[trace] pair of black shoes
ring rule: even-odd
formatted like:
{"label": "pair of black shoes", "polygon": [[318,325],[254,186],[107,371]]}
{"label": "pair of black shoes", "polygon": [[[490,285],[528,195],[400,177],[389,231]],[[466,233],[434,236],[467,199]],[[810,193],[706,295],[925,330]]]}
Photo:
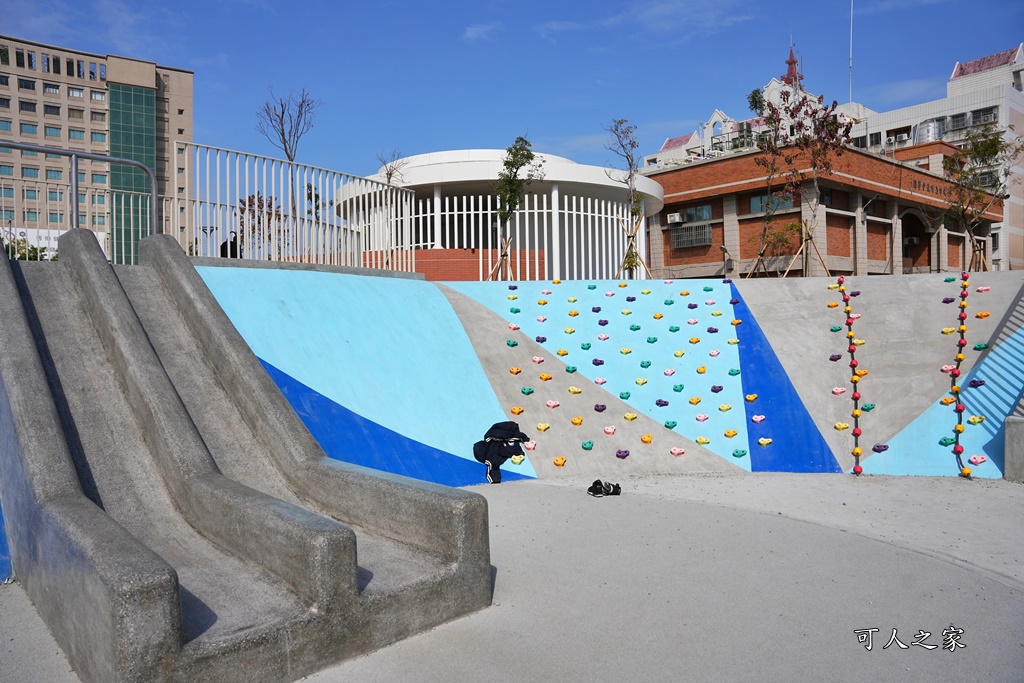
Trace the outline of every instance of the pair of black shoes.
{"label": "pair of black shoes", "polygon": [[599,479],[594,481],[592,485],[588,488],[587,493],[592,496],[598,497],[609,496],[616,496],[621,494],[621,489],[619,484],[613,484],[609,482],[603,482]]}

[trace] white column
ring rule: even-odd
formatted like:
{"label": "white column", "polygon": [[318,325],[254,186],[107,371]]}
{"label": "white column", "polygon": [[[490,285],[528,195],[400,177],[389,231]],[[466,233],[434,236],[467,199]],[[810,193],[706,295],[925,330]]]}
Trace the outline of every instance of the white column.
{"label": "white column", "polygon": [[891,218],[891,234],[892,238],[891,247],[891,274],[903,274],[903,249],[902,222],[898,215],[897,206],[896,202],[892,202],[893,206],[893,212]]}
{"label": "white column", "polygon": [[931,253],[932,257],[933,272],[946,272],[948,269],[948,238],[947,231],[943,222],[933,236]]}
{"label": "white column", "polygon": [[[551,228],[553,253],[558,255],[558,250],[556,246],[560,241],[561,237],[560,206],[560,190],[557,183],[552,183],[550,192],[551,212]],[[555,264],[548,264],[548,268],[552,273],[552,279],[559,279],[560,275]]]}
{"label": "white column", "polygon": [[433,212],[433,222],[434,228],[432,236],[433,242],[432,247],[438,249],[446,247],[442,244],[443,239],[442,224],[441,189],[440,185],[434,185]]}
{"label": "white column", "polygon": [[734,275],[738,277],[742,271],[740,255],[741,251],[740,236],[738,220],[738,199],[736,194],[723,195],[723,241],[730,257],[733,261],[733,270],[725,274],[728,278]]}
{"label": "white column", "polygon": [[[642,220],[642,224],[637,235],[637,245],[638,253],[649,267],[649,255],[647,252],[647,234],[648,226],[645,207],[645,203],[642,198],[640,206]],[[636,273],[636,279],[648,279],[647,273],[642,267]]]}

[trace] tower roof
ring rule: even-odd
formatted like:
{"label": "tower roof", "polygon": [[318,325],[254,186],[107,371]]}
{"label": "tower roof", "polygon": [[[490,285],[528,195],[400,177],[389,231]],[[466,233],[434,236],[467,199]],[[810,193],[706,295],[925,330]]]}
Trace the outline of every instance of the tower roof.
{"label": "tower roof", "polygon": [[781,77],[782,82],[795,88],[799,88],[803,79],[803,75],[797,71],[797,66],[798,62],[794,54],[793,49],[791,45],[789,53],[789,57],[786,61],[787,67],[787,73]]}
{"label": "tower roof", "polygon": [[1013,63],[1021,51],[1024,50],[1024,44],[1017,47],[1001,52],[964,63],[957,62],[950,79],[978,73]]}

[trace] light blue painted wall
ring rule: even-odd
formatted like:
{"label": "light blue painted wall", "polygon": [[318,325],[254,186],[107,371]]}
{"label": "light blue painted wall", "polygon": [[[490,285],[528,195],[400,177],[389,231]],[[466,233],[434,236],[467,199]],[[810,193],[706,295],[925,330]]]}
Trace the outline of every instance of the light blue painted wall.
{"label": "light blue painted wall", "polygon": [[[494,422],[507,420],[457,316],[436,286],[428,282],[316,272],[212,267],[198,267],[197,271],[255,354],[303,384],[360,415],[412,439],[472,461],[472,446]],[[528,476],[536,476],[526,461],[517,470]]]}

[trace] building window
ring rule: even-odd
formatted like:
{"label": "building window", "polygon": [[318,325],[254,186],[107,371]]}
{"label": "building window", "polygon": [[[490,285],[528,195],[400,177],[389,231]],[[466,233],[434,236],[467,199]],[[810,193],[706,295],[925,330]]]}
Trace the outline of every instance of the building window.
{"label": "building window", "polygon": [[28,210],[24,212],[24,220],[27,222],[38,222],[38,211],[32,210]]}
{"label": "building window", "polygon": [[97,64],[90,61],[89,66],[89,80],[97,80]]}
{"label": "building window", "polygon": [[91,182],[95,184],[106,184],[107,180],[107,175],[103,174],[93,173],[91,176]]}
{"label": "building window", "polygon": [[75,120],[84,120],[84,110],[69,108],[68,111],[68,118]]}
{"label": "building window", "polygon": [[41,69],[44,73],[48,73],[50,68],[50,60],[49,56],[45,53],[41,53],[40,57],[41,59]]}
{"label": "building window", "polygon": [[992,188],[997,185],[998,177],[998,173],[993,171],[986,171],[978,174],[978,181],[982,188]]}
{"label": "building window", "polygon": [[21,134],[26,135],[36,135],[38,131],[38,125],[29,123],[20,123],[20,130]]}
{"label": "building window", "polygon": [[65,61],[65,74],[70,77],[74,76],[75,70],[75,63],[73,59],[67,58]]}
{"label": "building window", "polygon": [[60,212],[48,212],[48,223],[59,223],[63,222],[64,214]]}
{"label": "building window", "polygon": [[10,98],[0,98],[0,108],[7,109],[11,108],[10,107]]}
{"label": "building window", "polygon": [[959,113],[949,117],[949,126],[950,130],[958,130],[967,127],[967,113]]}
{"label": "building window", "polygon": [[105,216],[100,215],[96,215],[92,217],[92,221],[93,225],[101,226],[105,225]]}
{"label": "building window", "polygon": [[2,187],[0,190],[0,197],[7,198],[14,198],[14,187]]}
{"label": "building window", "polygon": [[85,182],[86,176],[85,172],[78,172],[78,181],[79,183],[83,183]]}
{"label": "building window", "polygon": [[101,82],[106,80],[106,65],[101,63],[99,67],[99,72]]}
{"label": "building window", "polygon": [[24,189],[22,194],[25,200],[38,200],[38,190],[32,189]]}
{"label": "building window", "polygon": [[11,121],[0,120],[0,131],[8,131],[8,132],[12,130]]}
{"label": "building window", "polygon": [[993,253],[999,252],[999,246],[1000,242],[999,238],[1001,233],[995,232],[990,235],[991,249]]}
{"label": "building window", "polygon": [[54,169],[47,169],[46,174],[46,178],[49,180],[58,180],[58,181],[62,179],[62,171]]}
{"label": "building window", "polygon": [[8,75],[0,74],[0,85],[5,86],[9,86],[9,79]]}
{"label": "building window", "polygon": [[68,96],[75,98],[83,98],[84,94],[82,89],[77,87],[73,87],[69,86],[68,89]]}
{"label": "building window", "polygon": [[54,56],[52,60],[52,73],[57,74],[57,75],[61,74],[61,58],[58,56]]}
{"label": "building window", "polygon": [[977,110],[971,112],[971,124],[975,126],[979,125],[996,124],[998,120],[998,108],[993,106],[988,108]]}
{"label": "building window", "polygon": [[38,152],[26,150],[22,150],[21,152],[21,156],[26,157],[34,157],[38,156]]}
{"label": "building window", "polygon": [[105,195],[101,194],[92,194],[92,203],[98,205],[105,205]]}
{"label": "building window", "polygon": [[672,228],[671,237],[671,244],[672,248],[685,248],[701,246],[707,246],[712,244],[712,228],[710,224],[703,224],[689,225]]}
{"label": "building window", "polygon": [[78,79],[85,79],[85,64],[84,60],[77,60],[76,63],[77,67],[76,72]]}
{"label": "building window", "polygon": [[100,132],[91,132],[91,141],[95,143],[97,142],[104,143],[106,142],[106,133]]}
{"label": "building window", "polygon": [[820,192],[820,203],[826,206],[833,206],[832,188],[822,188]]}
{"label": "building window", "polygon": [[61,128],[56,126],[44,126],[44,133],[45,137],[54,137],[58,138],[61,137]]}
{"label": "building window", "polygon": [[106,101],[106,93],[101,91],[96,91],[94,90],[90,92],[91,100],[96,101]]}
{"label": "building window", "polygon": [[862,149],[867,147],[867,136],[860,136],[853,139],[852,141],[855,148],[860,148]]}
{"label": "building window", "polygon": [[35,51],[27,51],[28,61],[28,68],[31,70],[36,70],[36,55]]}
{"label": "building window", "polygon": [[33,178],[31,179],[39,178],[39,169],[35,167],[22,167],[21,177],[24,178]]}
{"label": "building window", "polygon": [[29,113],[35,113],[37,110],[36,103],[34,102],[21,100],[19,103],[19,111]]}
{"label": "building window", "polygon": [[876,146],[881,144],[881,132],[876,132],[874,133],[870,133],[869,138],[869,146]]}
{"label": "building window", "polygon": [[14,169],[12,165],[4,165],[0,164],[0,175],[13,176]]}
{"label": "building window", "polygon": [[184,135],[185,131],[183,128],[178,128],[177,130],[177,134],[180,135]]}
{"label": "building window", "polygon": [[18,78],[18,85],[19,89],[31,91],[35,91],[36,87],[35,81],[31,79]]}
{"label": "building window", "polygon": [[793,199],[764,194],[751,197],[750,204],[750,213],[762,213],[771,210],[775,211],[793,208]]}
{"label": "building window", "polygon": [[55,190],[48,190],[47,197],[48,201],[63,201],[63,192]]}
{"label": "building window", "polygon": [[59,95],[60,91],[60,87],[56,84],[44,83],[44,94],[48,94]]}
{"label": "building window", "polygon": [[19,68],[25,68],[25,61],[24,52],[22,48],[15,48],[16,62],[16,66]]}
{"label": "building window", "polygon": [[4,209],[2,212],[2,216],[3,220],[9,221],[13,221],[15,213],[13,209]]}
{"label": "building window", "polygon": [[49,116],[60,116],[60,105],[54,105],[44,104],[44,115]]}
{"label": "building window", "polygon": [[106,122],[106,112],[96,111],[90,111],[90,120],[93,122]]}
{"label": "building window", "polygon": [[85,131],[77,129],[69,129],[69,140],[85,140]]}

